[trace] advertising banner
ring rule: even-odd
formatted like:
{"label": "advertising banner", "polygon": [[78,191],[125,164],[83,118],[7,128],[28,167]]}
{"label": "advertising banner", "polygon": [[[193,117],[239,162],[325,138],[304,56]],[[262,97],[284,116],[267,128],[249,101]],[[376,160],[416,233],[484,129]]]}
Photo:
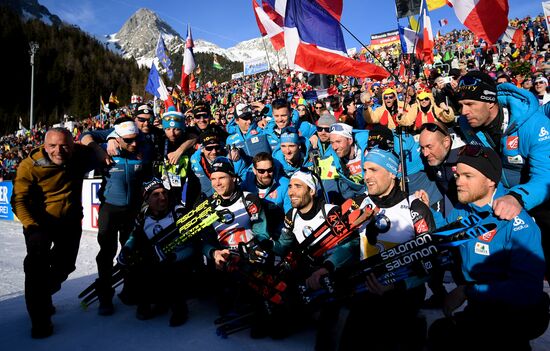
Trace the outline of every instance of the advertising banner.
{"label": "advertising banner", "polygon": [[0,220],[14,220],[14,216],[10,202],[11,197],[13,188],[12,181],[2,181],[0,184]]}
{"label": "advertising banner", "polygon": [[245,61],[243,64],[243,71],[245,76],[259,73],[264,72],[269,70],[269,65],[265,57],[261,57],[253,60]]}

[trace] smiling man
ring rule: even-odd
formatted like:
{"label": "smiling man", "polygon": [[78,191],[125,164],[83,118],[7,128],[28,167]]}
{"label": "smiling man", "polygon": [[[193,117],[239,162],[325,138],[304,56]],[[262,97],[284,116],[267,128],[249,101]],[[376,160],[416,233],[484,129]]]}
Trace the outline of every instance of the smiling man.
{"label": "smiling man", "polygon": [[[490,147],[498,153],[502,162],[502,182],[507,191],[492,202],[495,215],[502,219],[511,220],[526,208],[535,219],[543,232],[550,232],[550,158],[550,120],[540,111],[537,98],[531,93],[506,82],[497,86],[492,78],[483,72],[471,71],[459,80],[458,94],[463,114],[458,121],[466,142]],[[547,264],[547,273],[550,272],[550,242],[547,235],[542,236]]]}
{"label": "smiling man", "polygon": [[31,337],[36,338],[46,338],[54,332],[50,316],[55,313],[51,295],[60,290],[61,284],[74,269],[81,236],[82,202],[82,184],[85,173],[95,168],[97,159],[90,147],[74,144],[71,133],[64,128],[52,128],[46,133],[44,145],[32,151],[28,157],[22,161],[17,170],[11,202],[14,212],[22,223],[27,253],[24,261],[25,281],[25,301],[32,324]]}
{"label": "smiling man", "polygon": [[[443,310],[447,318],[435,321],[430,328],[430,350],[463,350],[467,348],[473,350],[530,350],[529,340],[536,338],[545,331],[548,325],[548,296],[543,290],[544,270],[545,266],[541,243],[541,232],[533,220],[523,209],[512,221],[500,220],[493,217],[493,221],[497,226],[494,230],[459,245],[461,268],[465,280],[457,282],[457,287],[446,296]],[[456,184],[460,203],[445,220],[436,215],[438,227],[458,219],[484,212],[494,213],[491,203],[505,191],[500,182],[502,171],[502,165],[496,152],[487,147],[468,145],[463,150],[458,158],[456,171],[457,177]],[[469,302],[462,312],[454,313],[465,301]],[[479,333],[479,325],[483,326],[483,333]],[[500,335],[494,339],[488,335]]]}

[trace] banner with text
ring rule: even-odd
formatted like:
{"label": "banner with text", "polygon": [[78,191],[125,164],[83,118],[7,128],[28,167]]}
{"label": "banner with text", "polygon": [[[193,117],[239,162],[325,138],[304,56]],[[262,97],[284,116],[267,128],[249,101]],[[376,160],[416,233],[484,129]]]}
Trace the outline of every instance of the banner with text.
{"label": "banner with text", "polygon": [[10,202],[11,197],[13,189],[12,181],[2,181],[0,184],[0,219],[5,220],[14,220],[14,216]]}
{"label": "banner with text", "polygon": [[370,45],[374,50],[379,48],[396,44],[400,44],[399,31],[394,29],[393,31],[389,31],[381,33],[371,35],[371,41]]}
{"label": "banner with text", "polygon": [[259,73],[264,72],[269,70],[269,65],[266,59],[267,58],[257,58],[257,59],[246,61],[243,64],[243,71],[245,76]]}

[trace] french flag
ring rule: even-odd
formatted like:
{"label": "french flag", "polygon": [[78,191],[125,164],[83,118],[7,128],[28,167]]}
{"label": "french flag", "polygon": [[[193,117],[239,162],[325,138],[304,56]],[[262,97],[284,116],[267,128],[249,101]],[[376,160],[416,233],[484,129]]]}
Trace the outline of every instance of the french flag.
{"label": "french flag", "polygon": [[326,97],[337,94],[339,90],[335,87],[333,86],[327,89],[322,89],[307,91],[303,93],[303,98],[306,100],[313,100],[313,101],[326,98]]}
{"label": "french flag", "polygon": [[512,27],[508,26],[502,37],[502,41],[510,43],[513,42],[518,49],[522,47],[523,43],[523,39],[524,33],[522,29]]}
{"label": "french flag", "polygon": [[431,20],[429,16],[427,4],[425,1],[423,1],[420,14],[420,29],[418,38],[416,46],[416,53],[418,58],[423,61],[429,64],[433,64],[434,62],[433,49],[434,45],[433,30],[432,32]]}
{"label": "french flag", "polygon": [[490,45],[496,43],[500,36],[504,33],[508,26],[508,18],[509,6],[507,0],[448,0],[449,6],[453,7],[455,13],[460,22],[462,23],[477,36],[487,41]]}
{"label": "french flag", "polygon": [[441,28],[442,27],[448,24],[448,20],[446,19],[443,19],[439,20],[439,24]]}
{"label": "french flag", "polygon": [[269,3],[262,1],[262,5],[261,8],[256,0],[252,0],[252,2],[257,24],[262,35],[263,36],[268,36],[275,50],[281,50],[284,46],[284,33],[283,24],[284,20],[282,16],[276,12],[274,8],[271,7]]}
{"label": "french flag", "polygon": [[185,95],[189,95],[190,89],[189,85],[190,81],[190,77],[192,73],[196,66],[193,51],[194,44],[193,42],[190,25],[187,29],[187,35],[184,53],[182,69],[181,84],[180,83],[181,88]]}
{"label": "french flag", "polygon": [[389,73],[381,67],[365,62],[356,61],[347,57],[345,44],[339,24],[343,6],[343,0],[265,0],[284,20],[284,41],[289,67],[294,70],[325,74],[343,75],[363,78],[367,77],[379,80],[389,77]]}

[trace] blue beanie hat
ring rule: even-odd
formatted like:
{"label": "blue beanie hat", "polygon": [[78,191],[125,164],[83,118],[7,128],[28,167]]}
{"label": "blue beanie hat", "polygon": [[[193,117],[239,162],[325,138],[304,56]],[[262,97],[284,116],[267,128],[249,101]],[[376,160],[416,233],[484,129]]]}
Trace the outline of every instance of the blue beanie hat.
{"label": "blue beanie hat", "polygon": [[167,112],[165,112],[162,116],[162,125],[163,129],[174,128],[185,129],[185,119],[184,115],[180,112],[176,111],[174,107],[170,105]]}
{"label": "blue beanie hat", "polygon": [[280,139],[280,144],[287,143],[299,144],[299,136],[295,129],[293,128],[286,128],[282,133]]}
{"label": "blue beanie hat", "polygon": [[371,162],[376,164],[384,168],[389,172],[397,176],[399,166],[399,162],[397,156],[392,152],[380,149],[376,147],[368,152],[365,157],[364,162]]}

